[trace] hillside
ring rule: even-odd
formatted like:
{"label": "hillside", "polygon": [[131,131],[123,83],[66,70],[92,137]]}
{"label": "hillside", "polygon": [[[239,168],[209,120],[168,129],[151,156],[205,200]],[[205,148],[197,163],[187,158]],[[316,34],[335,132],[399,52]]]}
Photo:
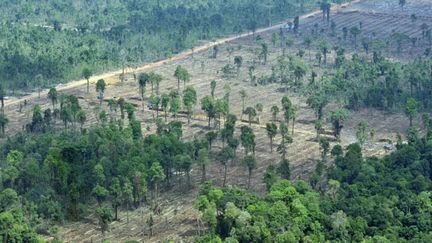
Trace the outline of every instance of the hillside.
{"label": "hillside", "polygon": [[[432,62],[430,58],[430,30],[426,26],[432,1],[424,0],[401,7],[392,0],[379,4],[366,0],[331,8],[329,20],[318,11],[300,17],[299,27],[288,31],[283,24],[209,42],[161,61],[131,68],[90,76],[88,92],[86,79],[6,100],[0,122],[5,128],[5,136],[0,147],[0,208],[1,236],[20,241],[41,238],[61,242],[134,241],[157,242],[299,242],[349,241],[380,242],[426,242],[430,241],[431,189],[431,101]],[[411,13],[418,13],[414,22]]]}

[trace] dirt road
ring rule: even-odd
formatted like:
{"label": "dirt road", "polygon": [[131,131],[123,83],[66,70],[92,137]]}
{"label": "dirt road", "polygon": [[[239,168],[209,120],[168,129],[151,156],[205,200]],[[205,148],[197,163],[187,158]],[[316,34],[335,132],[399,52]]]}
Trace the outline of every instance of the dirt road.
{"label": "dirt road", "polygon": [[[194,51],[188,50],[182,52],[170,58],[140,66],[134,71],[140,72],[156,67],[161,66],[168,62],[171,62],[184,59],[190,56],[194,53],[201,52],[209,49],[216,45],[219,45],[236,40],[240,38],[251,36],[253,33],[249,32],[246,33],[216,40],[194,48]],[[122,70],[116,70],[118,71],[113,71],[94,76],[91,78],[90,82],[93,83],[100,79],[106,79],[114,77],[120,75],[122,72]],[[38,93],[36,92],[24,97],[19,99],[13,99],[5,101],[5,106],[17,105],[25,100],[30,100],[38,97]],[[68,83],[63,86],[57,88],[58,91],[62,91],[74,88],[81,86],[86,85],[87,80],[78,80],[76,81],[72,81]],[[257,34],[273,30],[279,29],[285,25],[286,21],[269,27],[259,29],[254,33]],[[339,5],[334,5],[332,8],[332,12],[337,11],[342,8],[345,8],[352,4],[360,2],[362,0],[353,0],[353,1]],[[300,19],[306,19],[310,17],[321,13],[321,10],[316,10],[307,14],[300,16]],[[41,96],[46,96],[48,91],[49,90],[45,90],[41,92]]]}

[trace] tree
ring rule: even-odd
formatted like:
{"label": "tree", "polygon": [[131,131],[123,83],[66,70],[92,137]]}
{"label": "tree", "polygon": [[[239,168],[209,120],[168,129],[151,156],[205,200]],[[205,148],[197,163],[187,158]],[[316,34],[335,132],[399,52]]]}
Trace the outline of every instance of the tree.
{"label": "tree", "polygon": [[87,118],[86,114],[84,110],[80,110],[77,114],[77,118],[76,116],[78,123],[80,124],[80,128],[82,132],[83,131],[83,127],[87,119]]}
{"label": "tree", "polygon": [[4,113],[0,113],[0,126],[1,136],[4,136],[5,134],[5,129],[6,127],[9,122],[9,121],[5,114]]}
{"label": "tree", "polygon": [[[138,77],[138,82],[140,94],[142,102],[144,101],[144,95],[146,86],[149,81],[150,77],[150,75],[146,73],[140,73]],[[143,107],[144,109],[144,105],[143,103]]]}
{"label": "tree", "polygon": [[152,93],[153,95],[154,91],[154,87],[156,84],[156,94],[159,95],[160,82],[163,80],[163,76],[152,71],[148,74],[149,76],[149,82],[151,83]]}
{"label": "tree", "polygon": [[87,93],[89,93],[89,90],[90,84],[89,80],[92,75],[92,71],[88,68],[84,68],[82,72],[82,76],[86,79],[87,83]]}
{"label": "tree", "polygon": [[316,120],[314,124],[314,128],[315,128],[317,134],[316,139],[317,137],[317,141],[319,141],[320,135],[323,129],[323,127],[322,120]]}
{"label": "tree", "polygon": [[281,122],[279,130],[281,134],[282,138],[282,140],[280,144],[279,144],[277,148],[277,152],[281,154],[282,158],[285,159],[287,155],[287,146],[293,142],[293,140],[291,136],[289,136],[288,129],[287,125]]}
{"label": "tree", "polygon": [[154,223],[153,214],[151,213],[146,223],[147,223],[147,224],[149,228],[150,234],[149,233],[150,239],[153,235],[153,229]]}
{"label": "tree", "polygon": [[55,88],[51,88],[48,93],[48,97],[51,101],[53,107],[53,111],[55,108],[56,103],[57,105],[58,99],[58,93],[56,89]]}
{"label": "tree", "polygon": [[245,154],[248,155],[251,150],[254,154],[255,152],[255,145],[256,147],[255,140],[255,135],[252,129],[253,128],[251,128],[247,126],[242,126],[240,130],[241,130],[240,141],[241,139],[242,145],[245,149]]}
{"label": "tree", "polygon": [[276,122],[277,118],[277,116],[279,113],[279,107],[276,105],[275,105],[271,107],[272,117],[272,121],[275,122]]}
{"label": "tree", "polygon": [[325,161],[326,161],[326,157],[330,149],[330,145],[329,141],[325,138],[320,138],[319,141],[319,143],[321,151],[322,160]]}
{"label": "tree", "polygon": [[217,82],[216,84],[216,80],[212,80],[210,84],[211,90],[211,95],[214,99],[214,94]]}
{"label": "tree", "polygon": [[281,163],[280,161],[278,168],[277,169],[278,174],[282,177],[280,178],[288,180],[290,179],[290,163],[288,159],[282,159]]}
{"label": "tree", "polygon": [[122,195],[122,191],[119,179],[115,177],[115,178],[112,179],[110,187],[110,194],[112,199],[111,203],[113,208],[114,208],[114,220],[118,220],[118,209],[121,204]]}
{"label": "tree", "polygon": [[208,145],[209,150],[213,149],[212,148],[213,141],[216,139],[218,134],[216,132],[212,131],[211,131],[207,133],[206,134],[206,138]]}
{"label": "tree", "polygon": [[210,129],[210,125],[211,119],[212,119],[215,117],[216,113],[215,101],[214,100],[211,96],[205,96],[205,97],[201,99],[201,109],[206,112],[208,119],[208,126]]}
{"label": "tree", "polygon": [[360,121],[357,125],[356,136],[358,143],[362,146],[364,145],[368,137],[367,130],[368,126],[366,122],[364,121]]}
{"label": "tree", "polygon": [[319,94],[317,94],[309,97],[306,102],[307,103],[309,107],[313,109],[316,116],[318,120],[321,120],[323,115],[323,111],[328,102],[327,98],[323,95]]}
{"label": "tree", "polygon": [[130,205],[133,201],[133,189],[132,185],[128,179],[127,178],[123,184],[122,193],[122,200],[125,205],[126,205],[127,217],[127,223],[129,223],[129,215]]}
{"label": "tree", "polygon": [[198,163],[202,168],[202,180],[201,178],[202,184],[206,179],[206,166],[208,166],[211,162],[211,160],[209,158],[208,150],[204,148],[203,148],[198,151],[198,157],[197,161]]}
{"label": "tree", "polygon": [[343,127],[343,122],[347,120],[349,116],[349,114],[348,110],[342,108],[335,111],[330,112],[329,115],[329,119],[333,126],[335,138],[339,140],[340,138],[340,134]]}
{"label": "tree", "polygon": [[257,168],[257,161],[254,155],[248,155],[244,157],[242,161],[242,164],[247,167],[248,171],[248,181],[247,185],[248,190],[250,188],[250,184],[252,173],[253,170]]}
{"label": "tree", "polygon": [[247,98],[247,94],[245,90],[241,89],[243,90],[239,91],[240,96],[242,100],[242,111],[241,120],[243,115],[243,114],[245,110],[245,99]]}
{"label": "tree", "polygon": [[113,219],[111,210],[109,208],[105,207],[100,207],[96,209],[96,213],[98,217],[99,221],[99,224],[101,228],[102,234],[104,235],[107,230],[108,232],[110,221],[111,223]]}
{"label": "tree", "polygon": [[266,169],[263,180],[266,185],[267,191],[270,191],[272,185],[276,183],[277,182],[276,171],[275,167],[273,165],[269,165]]}
{"label": "tree", "polygon": [[270,140],[270,144],[271,152],[273,152],[273,140],[277,133],[277,128],[276,123],[275,125],[272,121],[272,123],[267,123],[266,126],[267,134]]}
{"label": "tree", "polygon": [[218,154],[218,159],[222,164],[224,167],[224,175],[223,186],[224,188],[226,184],[227,170],[228,162],[234,158],[234,152],[232,148],[228,147],[224,147]]}
{"label": "tree", "polygon": [[264,65],[266,65],[268,56],[269,49],[268,51],[268,45],[266,43],[262,43],[261,46],[260,58],[261,57],[262,57]]}
{"label": "tree", "polygon": [[242,65],[243,61],[243,57],[241,56],[235,56],[234,59],[234,63],[236,66],[237,70],[237,74],[241,73],[240,72],[240,69]]}
{"label": "tree", "polygon": [[328,54],[330,49],[332,48],[330,42],[326,40],[322,40],[319,46],[319,47],[324,57],[324,64],[327,64],[327,54]]}
{"label": "tree", "polygon": [[182,81],[184,82],[184,86],[186,86],[186,81],[187,83],[190,79],[190,75],[188,71],[186,69],[179,65],[180,66],[177,66],[175,71],[174,73],[174,77],[176,77],[178,82],[178,92],[180,89],[180,81]]}
{"label": "tree", "polygon": [[172,90],[169,95],[170,96],[170,100],[169,104],[170,106],[170,111],[176,120],[177,116],[177,115],[180,109],[181,103],[180,103],[181,101],[180,100],[178,91],[174,90]]}
{"label": "tree", "polygon": [[244,114],[248,116],[249,127],[250,126],[251,126],[252,121],[255,116],[257,115],[256,110],[252,107],[248,107],[244,110]]}
{"label": "tree", "polygon": [[124,119],[125,116],[124,115],[125,105],[126,103],[124,98],[120,98],[117,100],[117,104],[119,105],[121,115],[121,119]]}
{"label": "tree", "polygon": [[104,99],[104,93],[106,86],[106,84],[104,79],[99,79],[96,84],[96,91],[99,92],[99,97],[98,97],[100,101],[100,104],[101,106]]}
{"label": "tree", "polygon": [[149,175],[150,180],[153,185],[154,189],[154,196],[155,200],[157,200],[158,194],[158,185],[161,181],[165,180],[166,176],[163,170],[163,168],[160,164],[159,162],[153,162],[150,168]]}
{"label": "tree", "polygon": [[355,26],[351,28],[350,31],[351,35],[353,36],[354,40],[355,49],[357,49],[357,39],[358,35],[362,32],[361,31],[357,26]]}
{"label": "tree", "polygon": [[161,105],[164,112],[165,122],[167,121],[167,116],[168,108],[170,100],[170,96],[168,94],[164,93],[163,95],[162,93],[161,100]]}
{"label": "tree", "polygon": [[312,43],[312,38],[311,38],[308,36],[304,38],[303,42],[307,49],[308,49],[309,55],[309,62],[311,59],[311,49],[310,47]]}
{"label": "tree", "polygon": [[410,127],[412,127],[413,121],[418,112],[418,105],[417,101],[413,98],[409,98],[406,103],[405,108],[405,113],[409,119],[410,123]]}
{"label": "tree", "polygon": [[283,112],[284,110],[284,119],[287,127],[289,124],[290,119],[291,121],[292,115],[291,117],[292,113],[293,105],[289,98],[286,96],[284,96],[281,101]]}
{"label": "tree", "polygon": [[193,107],[196,105],[197,101],[197,95],[196,91],[193,86],[188,86],[183,92],[183,103],[187,110],[188,114],[188,124],[190,124],[190,120],[192,116],[193,112]]}

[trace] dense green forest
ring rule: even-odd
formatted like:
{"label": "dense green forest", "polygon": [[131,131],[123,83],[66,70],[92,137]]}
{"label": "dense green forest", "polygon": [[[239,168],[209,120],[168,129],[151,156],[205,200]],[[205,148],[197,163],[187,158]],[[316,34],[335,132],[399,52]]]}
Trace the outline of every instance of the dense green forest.
{"label": "dense green forest", "polygon": [[199,40],[208,40],[223,35],[255,30],[256,28],[300,14],[309,9],[319,7],[318,2],[314,0],[291,1],[279,0],[258,1],[254,0],[219,1],[167,1],[145,0],[93,1],[60,1],[56,0],[42,1],[20,1],[4,0],[0,7],[2,14],[0,18],[0,82],[7,84],[10,90],[47,86],[81,77],[82,70],[87,67],[94,73],[121,67],[134,67],[141,63],[163,58],[196,45]]}
{"label": "dense green forest", "polygon": [[261,198],[245,190],[237,188],[226,188],[220,189],[207,184],[203,185],[196,206],[203,214],[203,222],[209,229],[209,234],[196,239],[196,242],[253,242],[419,242],[432,242],[432,165],[430,156],[432,147],[429,130],[428,136],[420,137],[416,132],[412,132],[409,144],[399,144],[397,151],[381,159],[375,157],[363,158],[359,144],[351,144],[344,152],[338,147],[333,148],[332,153],[335,161],[335,166],[329,169],[328,179],[320,185],[313,183],[309,185],[301,180],[294,183],[285,180],[276,182],[274,169],[268,170],[264,179],[269,187],[269,191],[265,197]]}

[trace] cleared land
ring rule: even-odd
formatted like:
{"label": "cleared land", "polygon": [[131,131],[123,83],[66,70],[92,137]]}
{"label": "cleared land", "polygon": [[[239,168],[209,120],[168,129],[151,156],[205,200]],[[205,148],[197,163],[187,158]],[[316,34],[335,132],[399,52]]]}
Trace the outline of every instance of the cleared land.
{"label": "cleared land", "polygon": [[[130,70],[124,82],[119,82],[118,71],[92,78],[91,94],[87,95],[85,81],[77,81],[60,88],[64,93],[79,95],[81,105],[89,111],[87,126],[97,123],[96,108],[98,104],[94,84],[97,79],[103,78],[109,83],[104,98],[123,97],[129,102],[136,104],[138,108],[136,116],[141,121],[146,134],[155,132],[155,125],[151,122],[155,111],[142,110],[137,84],[133,79],[132,72],[153,71],[161,74],[165,77],[160,86],[161,93],[177,88],[177,81],[173,76],[176,66],[181,65],[191,72],[192,78],[187,84],[194,86],[198,94],[198,100],[210,93],[210,80],[217,80],[216,97],[224,97],[224,86],[229,85],[231,89],[230,102],[230,111],[240,117],[242,108],[239,91],[243,89],[247,92],[246,104],[251,107],[260,102],[264,106],[264,110],[260,115],[260,124],[252,124],[256,137],[256,153],[259,165],[253,173],[252,190],[261,194],[265,189],[262,179],[266,167],[271,164],[275,165],[281,160],[277,152],[270,153],[269,140],[266,134],[265,125],[271,118],[270,106],[279,105],[283,95],[288,95],[295,105],[299,108],[297,121],[293,138],[295,142],[290,145],[288,155],[292,169],[292,179],[306,179],[315,168],[316,162],[320,155],[319,146],[314,140],[316,136],[313,122],[315,118],[312,110],[308,108],[303,97],[291,92],[281,93],[279,84],[273,84],[252,86],[248,77],[248,68],[256,57],[255,50],[259,47],[252,35],[243,35],[240,39],[230,38],[215,42],[221,44],[218,57],[214,59],[209,58],[212,51],[207,49],[215,43],[210,43],[196,49],[193,57],[190,51],[180,54],[172,59],[150,64],[135,70]],[[187,192],[179,182],[161,201],[163,214],[155,217],[154,237],[149,240],[147,227],[144,223],[148,216],[149,209],[145,206],[129,213],[131,222],[126,222],[126,212],[122,211],[120,215],[121,221],[113,222],[105,238],[115,242],[123,242],[127,240],[138,240],[148,242],[154,242],[166,239],[180,240],[196,234],[201,227],[198,220],[200,215],[193,207],[197,194],[197,187]],[[409,3],[405,10],[393,15],[388,9],[395,8],[395,3],[387,1],[377,5],[370,0],[348,6],[333,12],[332,20],[337,24],[337,36],[341,36],[341,30],[344,26],[349,28],[362,22],[362,36],[370,38],[374,37],[386,40],[396,31],[414,37],[421,35],[419,26],[424,22],[430,22],[432,0]],[[350,114],[350,119],[345,125],[342,135],[341,145],[347,145],[355,141],[355,125],[361,120],[366,118],[370,127],[374,127],[377,132],[375,140],[366,143],[364,154],[381,156],[386,153],[383,149],[384,143],[377,142],[382,139],[395,139],[395,134],[407,131],[408,121],[403,114],[384,114],[378,111],[363,110]],[[34,94],[19,100],[7,101],[6,112],[11,119],[6,133],[12,134],[21,130],[24,124],[31,120],[31,108],[33,104],[40,104],[44,110],[52,106],[46,96],[46,92],[42,92],[41,98]],[[66,242],[98,242],[103,238],[94,217],[89,216],[85,221],[65,225],[61,232],[61,238]],[[311,15],[304,16],[300,26],[300,34],[296,35],[290,33],[286,34],[294,40],[294,45],[285,51],[293,55],[301,48],[306,49],[303,45],[303,37],[309,34],[313,28],[324,29],[325,33],[329,33],[330,25],[322,21],[321,12],[316,12]],[[207,119],[197,104],[194,118],[188,126],[186,117],[179,116],[184,125],[184,139],[188,140],[207,132]],[[227,185],[245,186],[247,178],[247,170],[236,161],[229,168]],[[254,72],[257,77],[270,73],[271,67],[282,52],[279,44],[274,47],[270,44],[270,51],[267,65],[257,65]],[[225,78],[220,70],[228,63],[232,63],[235,55],[242,55],[244,62],[238,77]],[[389,48],[386,53],[393,58],[403,58],[422,53],[429,43],[419,42],[417,46],[409,47],[409,43],[404,44],[404,52],[396,55],[394,49]],[[222,184],[222,167],[216,159],[208,170],[208,175],[218,185]],[[280,25],[260,30],[259,33],[269,44],[273,31],[279,32]],[[331,65],[318,67],[314,60],[310,61],[307,50],[303,60],[316,70],[321,73]],[[410,19],[411,11],[417,11],[420,7],[422,14],[414,24]],[[198,182],[202,173],[197,167],[192,172],[192,182]],[[19,112],[19,103],[23,103],[25,98],[30,103]],[[213,147],[213,151],[218,151],[221,145],[218,141]],[[230,56],[226,47],[233,47],[235,50]],[[145,96],[150,97],[151,90],[148,85]],[[327,36],[331,40],[338,43],[338,37]],[[326,110],[334,109],[338,105],[330,104]],[[331,53],[328,63],[333,63],[334,57]],[[316,48],[312,46],[311,53],[315,57]],[[241,148],[237,153],[241,158],[244,152]],[[185,182],[183,176],[179,175],[177,180]],[[349,46],[352,40],[348,39],[344,45]],[[430,12],[426,12],[422,6],[428,6]],[[275,144],[279,143],[280,136],[276,136]],[[238,127],[247,123],[237,122]],[[103,108],[108,111],[107,102]],[[236,135],[240,134],[237,128]],[[112,115],[119,117],[118,113]]]}

